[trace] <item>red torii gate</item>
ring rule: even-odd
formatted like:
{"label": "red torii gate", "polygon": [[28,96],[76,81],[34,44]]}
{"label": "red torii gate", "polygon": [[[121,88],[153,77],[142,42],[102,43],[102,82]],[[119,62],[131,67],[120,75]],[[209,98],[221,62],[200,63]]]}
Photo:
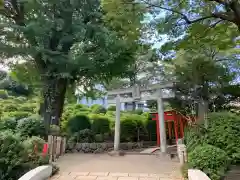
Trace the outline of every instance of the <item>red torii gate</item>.
{"label": "red torii gate", "polygon": [[[168,127],[168,134],[171,139],[172,137],[172,122],[174,125],[174,132],[176,143],[177,143],[179,138],[183,138],[184,136],[184,129],[187,124],[187,119],[181,114],[174,110],[170,110],[172,111],[165,111],[164,114],[164,119],[167,125],[166,130]],[[152,120],[156,121],[156,127],[157,141],[157,145],[160,146],[160,139],[159,124],[158,113],[150,113],[152,116]]]}

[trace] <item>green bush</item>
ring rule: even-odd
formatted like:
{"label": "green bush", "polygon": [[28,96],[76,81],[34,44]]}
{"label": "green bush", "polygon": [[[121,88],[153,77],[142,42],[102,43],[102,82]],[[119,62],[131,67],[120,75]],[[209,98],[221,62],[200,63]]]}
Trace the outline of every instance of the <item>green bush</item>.
{"label": "green bush", "polygon": [[40,116],[34,115],[36,116],[31,116],[27,118],[20,119],[18,122],[16,129],[16,131],[20,133],[24,136],[37,136],[44,137],[46,132],[45,130],[44,123]]}
{"label": "green bush", "polygon": [[188,154],[188,164],[190,168],[195,168],[201,170],[206,173],[209,177],[210,179],[215,180],[220,180],[224,175],[229,166],[230,160],[226,152],[214,146],[206,144],[202,145],[196,146],[194,150]]}
{"label": "green bush", "polygon": [[21,141],[21,136],[18,134],[13,134],[13,132],[9,131],[0,131],[0,145],[1,143],[0,150],[1,155],[0,158],[0,179],[2,180],[6,179],[7,180],[13,180],[17,179],[27,172],[29,167],[24,167],[28,157],[24,150],[23,151],[24,147]]}
{"label": "green bush", "polygon": [[[13,180],[18,179],[24,174],[30,170],[38,166],[39,165],[47,164],[49,162],[48,161],[47,157],[43,158],[41,153],[44,140],[41,139],[37,137],[33,137],[22,142],[22,138],[20,134],[14,134],[13,132],[9,131],[0,131],[0,145],[1,143],[0,150],[1,155],[0,158],[0,179],[3,180]],[[38,152],[34,153],[34,148],[35,144],[37,144],[38,150]]]}
{"label": "green bush", "polygon": [[8,97],[8,92],[5,90],[0,89],[0,98],[3,99],[7,99]]}
{"label": "green bush", "polygon": [[102,143],[100,142],[104,142],[104,138],[103,134],[96,134],[95,137],[95,142]]}
{"label": "green bush", "polygon": [[110,131],[110,122],[108,118],[103,116],[98,115],[94,115],[90,118],[93,120],[91,128],[94,133],[96,134],[100,134],[109,133]]}
{"label": "green bush", "polygon": [[116,106],[112,105],[108,107],[107,110],[108,111],[116,111]]}
{"label": "green bush", "polygon": [[240,117],[237,115],[233,113],[223,112],[219,113],[210,113],[208,117],[209,119],[209,125],[207,131],[205,135],[204,141],[209,144],[219,147],[219,148],[224,150],[232,160],[238,163],[240,162],[240,152],[239,154],[240,146]]}
{"label": "green bush", "polygon": [[121,141],[125,141],[130,142],[134,141],[136,138],[137,124],[135,120],[127,119],[120,122],[122,123],[120,125],[121,129],[121,135],[120,133],[121,137],[120,136],[121,140]]}
{"label": "green bush", "polygon": [[68,132],[71,133],[79,132],[80,130],[87,129],[91,129],[91,124],[89,119],[88,116],[87,116],[83,114],[79,114],[69,119],[69,121],[67,121],[66,127]]}
{"label": "green bush", "polygon": [[142,115],[143,114],[143,110],[141,109],[137,109],[132,112],[134,114]]}
{"label": "green bush", "polygon": [[195,149],[196,146],[206,143],[205,140],[205,136],[207,133],[206,129],[202,126],[197,125],[199,126],[189,127],[185,128],[184,135],[184,139],[187,149],[188,152],[190,152]]}
{"label": "green bush", "polygon": [[32,104],[26,103],[28,104],[25,104],[19,107],[19,111],[30,112],[35,112],[37,108],[37,105],[36,104]]}
{"label": "green bush", "polygon": [[146,123],[147,122],[145,118],[143,116],[134,114],[129,114],[124,116],[123,115],[121,122],[121,140],[124,141],[135,141],[144,140],[147,134]]}
{"label": "green bush", "polygon": [[8,129],[15,130],[17,125],[17,120],[14,118],[7,118],[2,120],[3,129]]}
{"label": "green bush", "polygon": [[13,117],[17,120],[28,117],[32,115],[32,113],[21,111],[15,111],[11,112],[8,112],[3,114],[4,117]]}
{"label": "green bush", "polygon": [[91,106],[92,112],[92,113],[97,114],[105,114],[107,111],[103,106],[96,104]]}
{"label": "green bush", "polygon": [[68,142],[75,143],[90,143],[94,142],[95,136],[94,138],[94,133],[89,129],[84,129],[82,130],[81,130],[78,132],[73,133],[69,139]]}
{"label": "green bush", "polygon": [[18,106],[20,105],[14,104],[4,104],[3,107],[3,111],[6,112],[17,111],[18,110]]}
{"label": "green bush", "polygon": [[45,141],[39,137],[33,136],[32,137],[27,139],[23,141],[24,151],[27,152],[28,156],[28,163],[31,167],[35,167],[37,165],[42,165],[50,163],[49,162],[49,158],[47,154],[44,158],[42,155],[42,152]]}

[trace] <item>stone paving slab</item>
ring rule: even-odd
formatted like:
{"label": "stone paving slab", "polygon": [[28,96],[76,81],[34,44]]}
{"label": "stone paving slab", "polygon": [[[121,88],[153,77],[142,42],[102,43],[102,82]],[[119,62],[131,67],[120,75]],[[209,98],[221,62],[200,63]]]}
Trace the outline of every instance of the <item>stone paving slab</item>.
{"label": "stone paving slab", "polygon": [[53,180],[183,180],[181,179],[183,178],[170,175],[157,174],[137,173],[120,173],[100,172],[73,172],[67,173],[69,172],[63,172],[63,173],[55,175],[55,176],[50,179]]}
{"label": "stone paving slab", "polygon": [[181,180],[180,165],[179,161],[174,161],[164,157],[152,155],[127,155],[119,157],[113,157],[106,154],[83,154],[78,153],[74,154],[67,154],[63,156],[55,163],[59,166],[60,170],[59,174],[51,178],[51,180]]}

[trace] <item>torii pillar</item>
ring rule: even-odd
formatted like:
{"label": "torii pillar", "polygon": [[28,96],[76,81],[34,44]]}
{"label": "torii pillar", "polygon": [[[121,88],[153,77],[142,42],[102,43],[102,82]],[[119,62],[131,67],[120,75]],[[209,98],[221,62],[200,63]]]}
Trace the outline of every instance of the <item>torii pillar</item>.
{"label": "torii pillar", "polygon": [[166,130],[164,116],[164,111],[162,95],[162,89],[159,89],[158,92],[157,104],[158,108],[158,120],[160,136],[160,149],[162,153],[166,153],[167,151],[166,134]]}

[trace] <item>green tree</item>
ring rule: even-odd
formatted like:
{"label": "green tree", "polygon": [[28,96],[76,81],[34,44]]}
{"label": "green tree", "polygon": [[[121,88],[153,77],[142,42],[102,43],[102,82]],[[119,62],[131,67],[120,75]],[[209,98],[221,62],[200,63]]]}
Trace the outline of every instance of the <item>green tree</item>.
{"label": "green tree", "polygon": [[11,0],[6,2],[5,8],[0,11],[1,34],[0,47],[5,63],[9,62],[7,58],[12,57],[20,56],[24,59],[26,63],[33,63],[40,77],[42,84],[43,103],[42,114],[47,126],[51,123],[58,124],[62,113],[65,95],[68,85],[83,79],[97,80],[106,80],[116,75],[121,74],[123,70],[131,60],[128,56],[130,52],[126,48],[125,42],[116,37],[115,33],[107,29],[102,22],[102,13],[99,1],[94,0],[84,1],[71,0],[51,1],[45,0],[41,1],[21,1]]}

